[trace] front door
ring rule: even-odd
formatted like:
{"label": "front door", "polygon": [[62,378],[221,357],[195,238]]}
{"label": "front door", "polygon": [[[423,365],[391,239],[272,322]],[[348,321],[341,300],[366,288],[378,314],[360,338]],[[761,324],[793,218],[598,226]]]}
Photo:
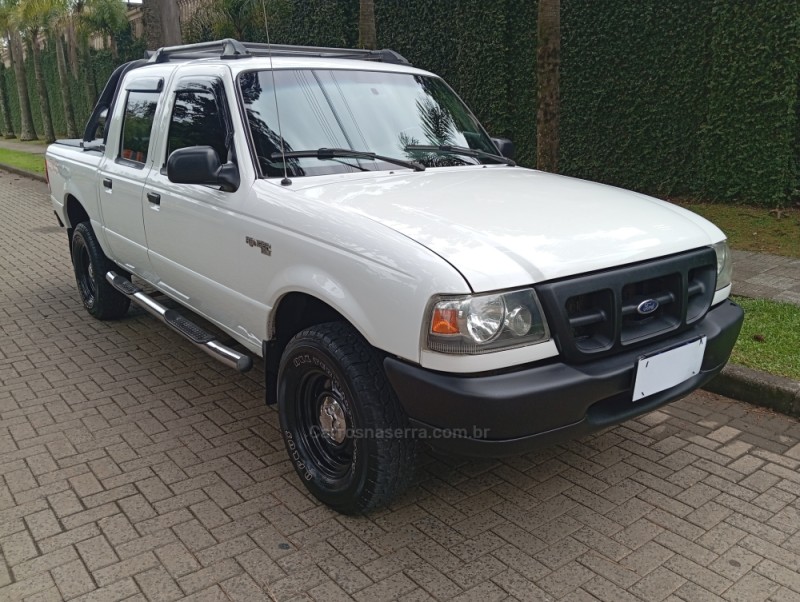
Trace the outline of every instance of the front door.
{"label": "front door", "polygon": [[[159,141],[159,167],[151,170],[145,188],[144,221],[149,247],[149,259],[157,277],[156,284],[163,290],[198,313],[210,319],[253,348],[258,350],[265,335],[266,316],[263,305],[254,302],[242,294],[242,281],[249,276],[240,269],[241,254],[246,247],[247,227],[246,206],[254,178],[251,168],[238,159],[246,155],[237,151],[237,144],[222,77],[203,75],[185,75],[177,83],[168,123],[163,124],[166,134]],[[190,146],[211,146],[218,154],[222,163],[232,162],[238,165],[242,178],[238,190],[227,192],[216,186],[178,184],[168,181],[165,162],[173,151]]]}

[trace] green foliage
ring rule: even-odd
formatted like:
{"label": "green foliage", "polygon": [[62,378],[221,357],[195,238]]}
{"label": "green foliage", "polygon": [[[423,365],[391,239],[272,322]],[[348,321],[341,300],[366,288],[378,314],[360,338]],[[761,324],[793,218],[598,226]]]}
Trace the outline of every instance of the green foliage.
{"label": "green foliage", "polygon": [[243,40],[255,41],[259,40],[263,26],[263,16],[260,3],[253,0],[213,0],[206,9],[197,11],[185,26],[183,34],[188,43],[213,39],[232,38]]}
{"label": "green foliage", "polygon": [[778,220],[775,210],[750,205],[677,201],[672,201],[698,214],[715,224],[725,233],[732,248],[739,250],[773,254],[800,259],[800,244],[798,244],[798,233],[800,233],[800,209],[785,209]]}
{"label": "green foliage", "polygon": [[745,311],[745,318],[741,333],[733,350],[731,361],[755,369],[764,371],[796,380],[800,380],[800,354],[796,353],[800,345],[800,308],[796,304],[775,302],[768,300],[739,297],[734,300],[741,305]]}
{"label": "green foliage", "polygon": [[270,33],[272,42],[277,43],[355,48],[358,41],[358,26],[359,4],[358,0],[268,0],[266,5],[270,15]]}
{"label": "green foliage", "polygon": [[44,172],[44,158],[42,154],[34,154],[24,151],[19,151],[0,148],[0,163],[14,167],[23,170],[43,174]]}
{"label": "green foliage", "polygon": [[707,85],[709,74],[708,41],[712,38],[711,3],[707,0],[643,0],[633,3],[628,0],[612,0],[585,3],[577,0],[564,6],[562,23],[561,132],[561,168],[565,173],[653,193],[670,194],[700,193],[701,172],[700,137],[707,111]]}
{"label": "green foliage", "polygon": [[715,33],[711,45],[712,56],[709,82],[708,119],[701,142],[703,171],[702,187],[708,196],[730,199],[758,199],[769,205],[779,204],[796,187],[798,180],[796,147],[798,83],[800,72],[800,4],[796,1],[755,0],[748,2],[731,2],[727,0],[714,0],[712,15]]}
{"label": "green foliage", "polygon": [[101,32],[106,35],[115,35],[125,31],[129,27],[125,5],[118,0],[91,0],[86,3],[86,8],[83,13],[82,17],[87,28],[91,31]]}

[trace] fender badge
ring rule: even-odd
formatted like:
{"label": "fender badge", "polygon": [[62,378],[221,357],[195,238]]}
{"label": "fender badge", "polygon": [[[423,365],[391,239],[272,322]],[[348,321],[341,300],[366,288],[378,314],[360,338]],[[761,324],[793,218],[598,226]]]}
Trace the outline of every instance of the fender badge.
{"label": "fender badge", "polygon": [[248,236],[246,239],[246,244],[251,247],[256,247],[260,248],[262,254],[269,256],[271,256],[271,246],[269,243],[259,240],[253,238]]}

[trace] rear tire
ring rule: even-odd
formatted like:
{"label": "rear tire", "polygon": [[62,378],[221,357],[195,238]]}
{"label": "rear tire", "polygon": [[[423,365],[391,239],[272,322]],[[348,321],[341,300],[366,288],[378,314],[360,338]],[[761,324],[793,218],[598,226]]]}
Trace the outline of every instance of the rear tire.
{"label": "rear tire", "polygon": [[81,222],[74,228],[71,241],[72,259],[78,290],[84,306],[91,315],[100,320],[114,320],[123,317],[127,312],[130,305],[130,299],[115,289],[106,279],[106,272],[111,271],[122,272],[119,268],[105,256],[91,227],[89,222]]}
{"label": "rear tire", "polygon": [[343,514],[359,514],[388,503],[408,486],[414,473],[416,442],[411,435],[407,418],[384,374],[381,357],[351,326],[343,323],[328,323],[311,327],[298,333],[288,344],[282,356],[278,379],[278,402],[281,427],[288,454],[301,480],[317,499]]}

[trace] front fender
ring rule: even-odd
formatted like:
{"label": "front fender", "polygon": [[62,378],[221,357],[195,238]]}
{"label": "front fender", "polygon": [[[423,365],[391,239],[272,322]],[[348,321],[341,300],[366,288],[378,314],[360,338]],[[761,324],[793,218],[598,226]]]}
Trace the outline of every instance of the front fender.
{"label": "front fender", "polygon": [[271,338],[275,331],[275,319],[281,300],[290,293],[303,293],[324,302],[340,314],[373,346],[382,348],[388,333],[380,331],[373,315],[375,311],[370,311],[362,305],[363,296],[351,288],[351,284],[316,266],[302,264],[285,268],[273,278],[268,289],[268,302],[269,310],[267,326],[267,334]]}

